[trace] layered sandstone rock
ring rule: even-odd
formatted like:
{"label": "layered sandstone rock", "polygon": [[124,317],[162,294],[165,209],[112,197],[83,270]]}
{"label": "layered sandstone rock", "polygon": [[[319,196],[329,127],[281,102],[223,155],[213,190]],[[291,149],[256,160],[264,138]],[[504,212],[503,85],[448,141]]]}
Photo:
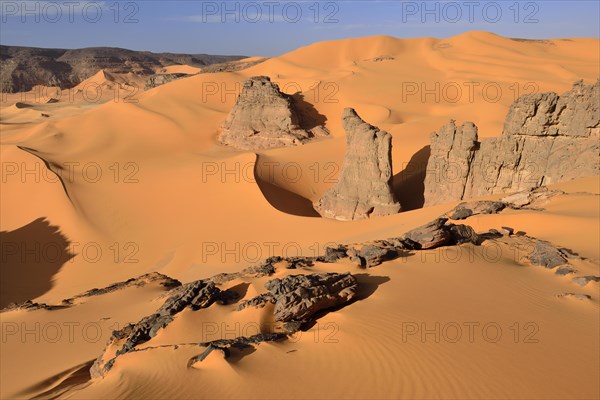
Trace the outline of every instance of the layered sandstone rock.
{"label": "layered sandstone rock", "polygon": [[600,174],[600,80],[593,85],[585,85],[582,81],[576,82],[572,89],[561,96],[551,93],[535,94],[522,96],[512,105],[506,119],[502,137],[478,141],[476,126],[469,122],[458,127],[453,120],[431,137],[431,152],[425,180],[425,206],[494,194],[509,193],[574,179]]}
{"label": "layered sandstone rock", "polygon": [[279,86],[271,81],[268,76],[256,76],[245,81],[241,93],[223,126],[223,130],[218,139],[221,143],[243,150],[255,150],[291,146],[300,145],[317,136],[323,136],[328,133],[321,125],[308,130],[302,128],[302,115],[293,97],[280,91]]}
{"label": "layered sandstone rock", "polygon": [[343,113],[343,125],[347,135],[347,150],[337,184],[327,191],[313,207],[324,217],[342,220],[354,220],[365,219],[371,216],[380,216],[398,213],[401,208],[391,189],[392,170],[391,147],[392,138],[390,134],[364,122],[352,108],[346,108]]}

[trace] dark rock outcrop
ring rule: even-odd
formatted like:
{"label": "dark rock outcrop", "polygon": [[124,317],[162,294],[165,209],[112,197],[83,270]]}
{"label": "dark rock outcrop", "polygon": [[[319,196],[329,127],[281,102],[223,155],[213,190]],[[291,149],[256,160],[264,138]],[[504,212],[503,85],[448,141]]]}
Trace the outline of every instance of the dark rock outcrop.
{"label": "dark rock outcrop", "polygon": [[275,273],[276,269],[274,265],[275,264],[281,261],[281,257],[275,256],[276,257],[271,257],[264,260],[258,264],[244,269],[242,271],[234,273],[221,273],[214,276],[210,278],[210,282],[211,281],[218,285],[236,279],[243,277],[251,277],[258,278],[271,275]]}
{"label": "dark rock outcrop", "polygon": [[401,208],[391,189],[392,170],[391,147],[392,138],[390,134],[379,129],[363,121],[353,108],[346,108],[343,113],[343,126],[346,131],[347,139],[347,147],[345,157],[337,183],[324,194],[319,201],[314,204],[314,208],[321,216],[341,220],[353,220],[366,219],[372,216],[380,216],[398,213]]}
{"label": "dark rock outcrop", "polygon": [[280,91],[279,86],[271,81],[268,76],[256,76],[245,81],[241,93],[223,125],[223,129],[218,138],[220,143],[244,150],[255,150],[300,145],[315,137],[328,135],[327,131],[320,125],[309,130],[302,128],[302,119],[293,97]]}
{"label": "dark rock outcrop", "polygon": [[576,82],[572,89],[561,96],[551,93],[535,94],[522,96],[513,103],[508,113],[501,137],[488,139],[479,142],[475,125],[469,122],[458,127],[453,120],[431,136],[431,155],[428,163],[425,181],[425,206],[465,199],[526,190],[549,184],[600,174],[600,79],[593,85],[585,85],[582,81]]}
{"label": "dark rock outcrop", "polygon": [[274,312],[276,321],[283,322],[289,322],[293,321],[302,322],[309,321],[317,312],[343,305],[351,301],[356,295],[358,284],[356,278],[349,273],[342,274],[334,273],[324,273],[326,274],[290,275],[282,279],[278,278],[267,282],[265,286],[270,293],[260,295],[240,305],[239,310],[251,306],[263,306],[268,302],[275,304]]}
{"label": "dark rock outcrop", "polygon": [[170,296],[156,312],[143,318],[137,323],[128,325],[118,331],[114,331],[105,350],[94,363],[90,371],[92,377],[102,377],[111,369],[115,359],[120,355],[130,352],[138,345],[146,342],[156,335],[158,331],[173,321],[174,316],[188,307],[194,310],[208,307],[220,298],[221,291],[213,282],[200,280],[177,287],[169,292]]}
{"label": "dark rock outcrop", "polygon": [[243,70],[264,62],[268,60],[268,58],[260,58],[258,59],[243,60],[235,61],[231,61],[227,62],[208,65],[201,68],[200,74],[210,73],[225,72],[233,72]]}
{"label": "dark rock outcrop", "polygon": [[162,85],[181,78],[192,76],[191,74],[179,73],[171,73],[169,74],[159,74],[152,76],[146,80],[144,90],[148,90]]}

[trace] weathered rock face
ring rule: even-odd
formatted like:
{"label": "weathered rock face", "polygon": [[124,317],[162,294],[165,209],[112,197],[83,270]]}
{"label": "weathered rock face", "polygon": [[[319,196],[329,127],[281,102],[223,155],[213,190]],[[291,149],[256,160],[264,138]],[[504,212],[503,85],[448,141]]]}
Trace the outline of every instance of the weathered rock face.
{"label": "weathered rock face", "polygon": [[428,162],[427,171],[425,179],[424,206],[465,198],[464,193],[470,171],[470,167],[476,152],[477,144],[477,128],[473,123],[467,122],[458,128],[453,120],[448,124],[442,127],[439,132],[431,134],[431,154]]}
{"label": "weathered rock face", "polygon": [[593,85],[584,85],[581,81],[576,83],[572,89],[559,97],[554,93],[537,94],[521,96],[511,107],[506,119],[502,136],[478,142],[476,127],[469,121],[458,128],[453,120],[437,133],[432,134],[431,154],[428,164],[425,182],[425,206],[494,194],[510,193],[568,180],[600,174],[600,79]]}
{"label": "weathered rock face", "polygon": [[339,178],[337,184],[327,191],[323,196],[313,207],[324,217],[342,220],[353,220],[366,219],[372,216],[380,216],[398,213],[401,209],[400,205],[396,200],[391,189],[392,168],[391,151],[391,135],[363,121],[358,115],[354,109],[346,108],[343,113],[343,125],[347,135],[347,150]]}
{"label": "weathered rock face", "polygon": [[228,117],[223,125],[223,129],[218,140],[222,143],[243,150],[253,150],[301,145],[312,138],[325,135],[326,131],[321,126],[310,130],[302,129],[300,113],[296,108],[295,100],[290,96],[280,91],[279,86],[271,81],[268,76],[258,76],[251,78],[244,82],[242,91]]}

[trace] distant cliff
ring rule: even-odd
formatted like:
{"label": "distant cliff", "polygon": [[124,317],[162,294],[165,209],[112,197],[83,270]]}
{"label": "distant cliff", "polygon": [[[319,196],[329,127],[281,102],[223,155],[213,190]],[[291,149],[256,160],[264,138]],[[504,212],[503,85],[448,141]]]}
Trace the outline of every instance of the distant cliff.
{"label": "distant cliff", "polygon": [[165,66],[182,64],[198,67],[229,62],[245,58],[244,56],[224,56],[201,54],[188,54],[154,53],[143,51],[134,51],[125,49],[104,47],[76,49],[51,49],[1,45],[0,50],[0,82],[4,93],[11,93],[31,90],[35,85],[56,86],[64,89],[73,87],[95,74],[102,69],[115,73],[131,73],[141,76],[150,76],[155,74],[158,69]]}

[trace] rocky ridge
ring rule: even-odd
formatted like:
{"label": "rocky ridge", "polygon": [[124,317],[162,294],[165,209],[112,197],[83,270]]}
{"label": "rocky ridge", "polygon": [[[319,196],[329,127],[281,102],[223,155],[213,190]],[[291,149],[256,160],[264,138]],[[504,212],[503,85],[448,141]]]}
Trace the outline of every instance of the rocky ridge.
{"label": "rocky ridge", "polygon": [[555,93],[542,93],[522,96],[513,103],[507,115],[501,137],[478,141],[477,127],[469,121],[458,127],[453,120],[431,136],[431,155],[428,162],[424,194],[425,206],[495,194],[509,193],[574,179],[600,174],[600,78],[594,85],[586,85],[581,81],[575,83],[572,89],[560,96]]}

